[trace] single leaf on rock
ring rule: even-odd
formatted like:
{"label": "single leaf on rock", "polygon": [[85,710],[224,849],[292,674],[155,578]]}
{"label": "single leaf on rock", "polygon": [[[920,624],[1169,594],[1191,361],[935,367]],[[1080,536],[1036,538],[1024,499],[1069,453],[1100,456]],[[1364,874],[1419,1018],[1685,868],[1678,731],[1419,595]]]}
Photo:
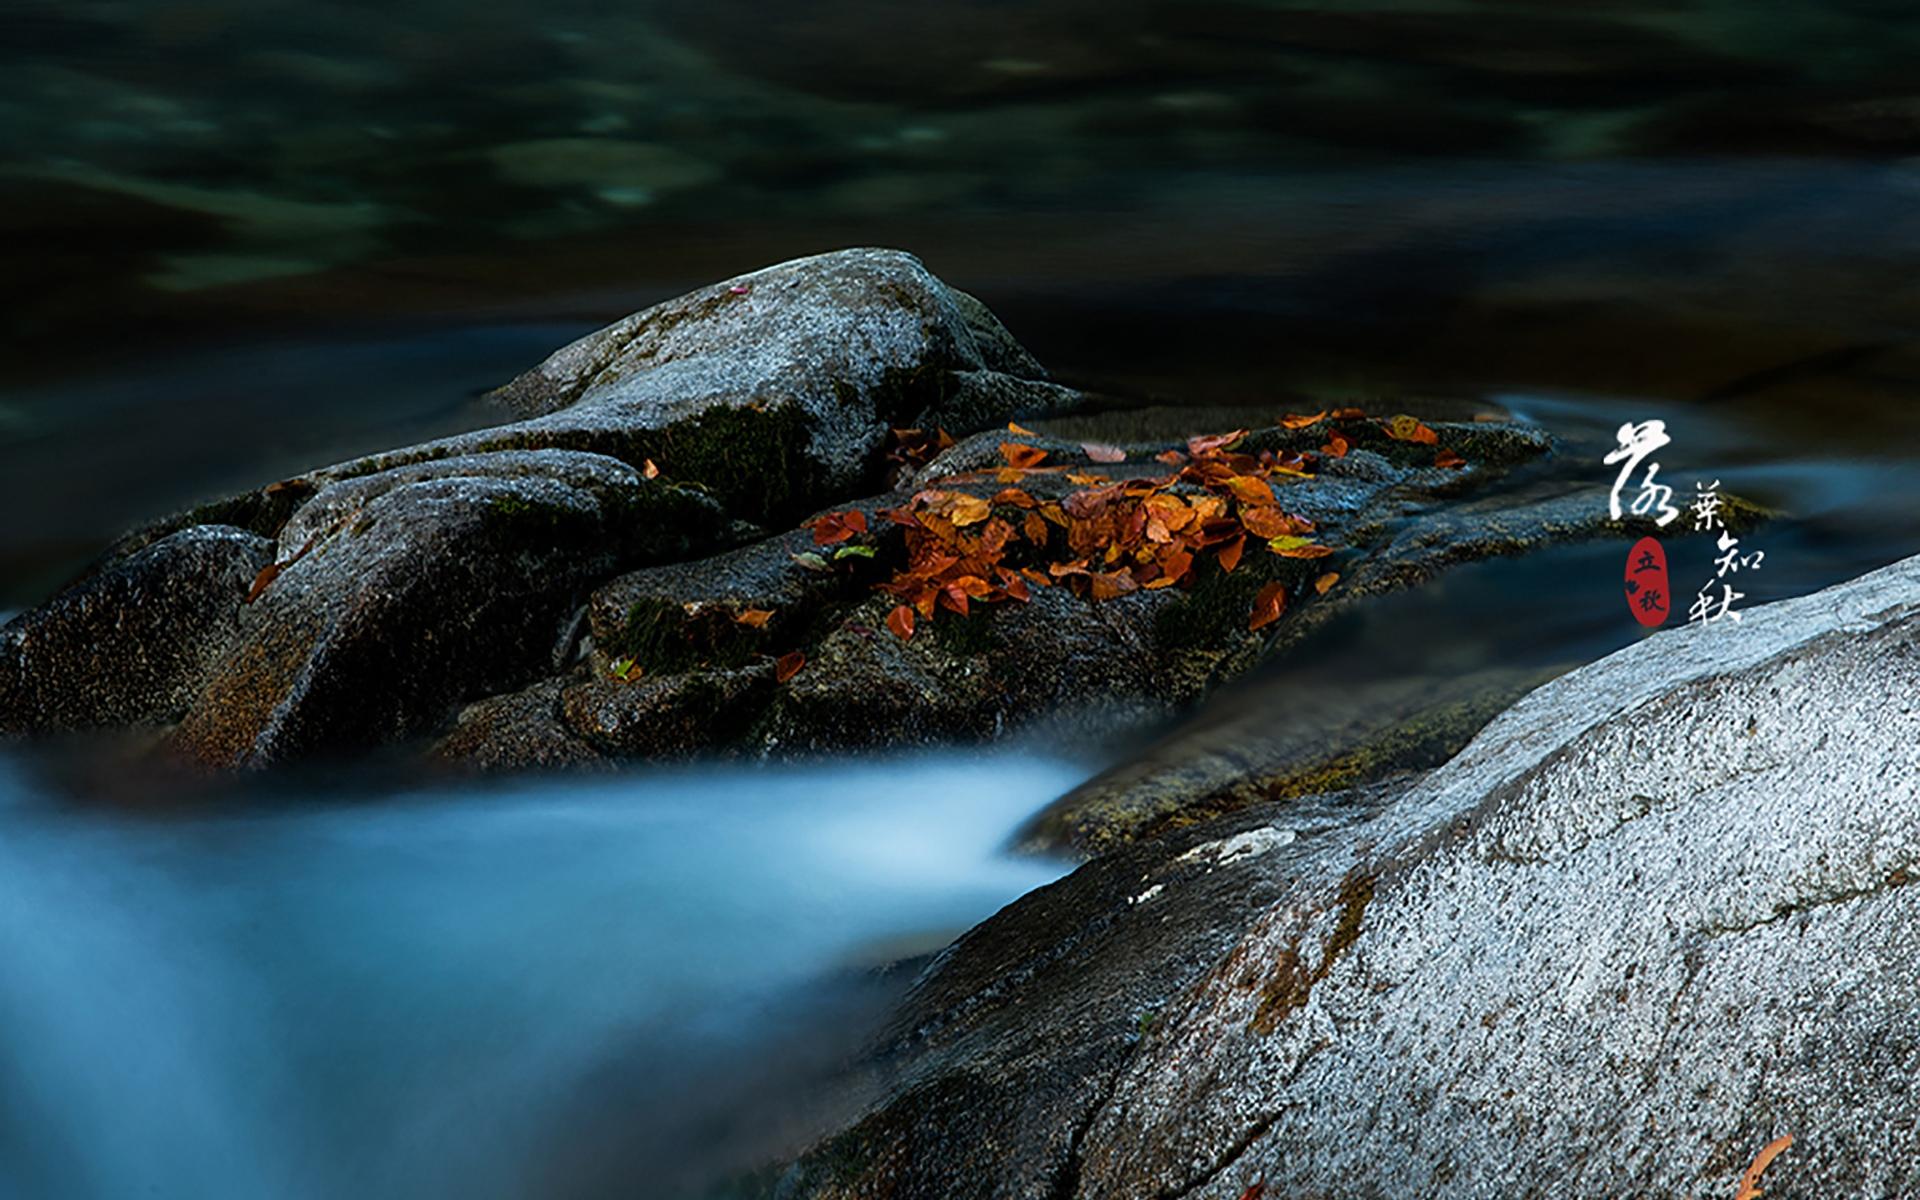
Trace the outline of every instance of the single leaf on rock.
{"label": "single leaf on rock", "polygon": [[857,533],[867,532],[868,524],[865,514],[857,510],[850,510],[845,512],[825,514],[811,522],[815,544],[820,546],[833,545],[847,540]]}
{"label": "single leaf on rock", "polygon": [[1236,568],[1240,561],[1243,553],[1246,540],[1244,535],[1222,546],[1217,555],[1217,560],[1224,571],[1230,573]]}
{"label": "single leaf on rock", "polygon": [[824,572],[831,569],[826,560],[817,553],[809,552],[791,554],[792,561],[804,568],[818,572]]}
{"label": "single leaf on rock", "polygon": [[1388,436],[1396,440],[1429,445],[1437,444],[1437,433],[1413,416],[1406,414],[1399,414],[1385,421],[1384,428]]}
{"label": "single leaf on rock", "polygon": [[876,548],[869,545],[845,545],[837,548],[834,555],[836,561],[851,557],[858,557],[871,559],[876,556]]}
{"label": "single leaf on rock", "polygon": [[1338,572],[1329,572],[1318,577],[1315,582],[1315,589],[1318,594],[1324,595],[1342,578]]}
{"label": "single leaf on rock", "polygon": [[1343,458],[1348,454],[1350,447],[1349,441],[1338,432],[1330,434],[1328,443],[1321,448],[1321,453],[1333,458]]}
{"label": "single leaf on rock", "polygon": [[1735,1200],[1758,1200],[1762,1193],[1758,1185],[1761,1177],[1777,1156],[1794,1143],[1793,1135],[1781,1135],[1762,1148],[1741,1178]]}
{"label": "single leaf on rock", "polygon": [[1308,415],[1290,413],[1283,416],[1280,423],[1283,428],[1290,430],[1296,430],[1310,427],[1325,419],[1328,415],[1327,411],[1323,410],[1319,412]]}
{"label": "single leaf on rock", "polygon": [[903,604],[895,607],[888,616],[886,623],[888,628],[902,641],[907,641],[912,638],[915,628],[915,612],[911,606]]}
{"label": "single leaf on rock", "polygon": [[1285,608],[1286,592],[1283,584],[1275,581],[1265,584],[1255,598],[1248,626],[1249,631],[1256,631],[1279,619]]}
{"label": "single leaf on rock", "polygon": [[1195,458],[1201,458],[1215,454],[1239,441],[1246,436],[1247,430],[1242,429],[1216,435],[1196,436],[1188,440],[1188,453]]}
{"label": "single leaf on rock", "polygon": [[1097,463],[1123,463],[1127,457],[1126,451],[1118,447],[1097,443],[1082,443],[1082,448],[1090,460]]}
{"label": "single leaf on rock", "polygon": [[1273,553],[1284,557],[1302,559],[1308,559],[1324,557],[1333,553],[1333,549],[1326,545],[1313,542],[1308,538],[1297,536],[1276,537],[1268,542]]}
{"label": "single leaf on rock", "polygon": [[1434,466],[1442,468],[1461,469],[1467,466],[1467,460],[1451,449],[1443,448],[1437,453]]}
{"label": "single leaf on rock", "polygon": [[1010,467],[1023,470],[1036,467],[1048,457],[1049,452],[1041,448],[1021,443],[1007,442],[1000,445],[1001,452],[1006,459]]}
{"label": "single leaf on rock", "polygon": [[660,469],[651,458],[644,459],[643,470],[643,474],[646,479],[654,479],[658,477],[660,473]]}
{"label": "single leaf on rock", "polygon": [[774,614],[771,610],[755,608],[748,608],[737,614],[734,620],[738,623],[756,629],[761,629],[765,627]]}
{"label": "single leaf on rock", "polygon": [[1037,503],[1030,494],[1019,488],[1007,487],[991,498],[990,504],[1005,504],[1024,509],[1033,509]]}
{"label": "single leaf on rock", "polygon": [[1017,435],[1030,437],[1039,436],[1033,431],[1013,422],[1009,422],[1007,427],[1008,431]]}
{"label": "single leaf on rock", "polygon": [[252,604],[282,572],[290,563],[273,562],[261,569],[256,576],[243,602],[248,605]]}
{"label": "single leaf on rock", "polygon": [[806,663],[805,655],[798,651],[792,651],[779,657],[775,663],[775,677],[777,683],[784,683],[791,679]]}
{"label": "single leaf on rock", "polygon": [[1364,418],[1366,414],[1362,408],[1349,406],[1333,410],[1329,415],[1336,420],[1347,420]]}

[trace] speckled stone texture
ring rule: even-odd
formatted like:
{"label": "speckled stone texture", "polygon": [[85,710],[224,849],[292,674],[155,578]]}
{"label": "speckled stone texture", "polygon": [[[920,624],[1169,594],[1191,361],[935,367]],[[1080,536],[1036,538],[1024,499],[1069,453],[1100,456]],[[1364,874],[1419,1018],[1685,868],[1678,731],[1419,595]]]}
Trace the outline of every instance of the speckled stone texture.
{"label": "speckled stone texture", "polygon": [[[1911,1088],[1920,1060],[1920,890],[1905,886],[1920,874],[1920,557],[1810,596],[1748,611],[1743,621],[1667,631],[1537,689],[1494,722],[1458,756],[1362,819],[1307,837],[1315,807],[1275,807],[1229,819],[1234,836],[1272,830],[1247,856],[1275,895],[1192,985],[1173,987],[1111,1081],[1084,1089],[1096,1098],[1050,1113],[1073,1152],[1044,1163],[982,1144],[936,1172],[903,1168],[912,1146],[968,1147],[1045,1078],[1060,1093],[1078,1067],[1056,1044],[1001,1079],[964,1053],[913,1066],[920,1095],[932,1079],[973,1080],[972,1106],[900,1123],[901,1100],[811,1156],[788,1180],[788,1196],[1240,1197],[1258,1183],[1266,1197],[1730,1196],[1753,1154],[1780,1133],[1798,1139],[1767,1174],[1769,1197],[1884,1197],[1920,1193],[1920,1111]],[[1217,896],[1146,869],[1112,920],[1135,923],[1133,938],[1219,907]],[[1027,1010],[1039,1030],[1086,1003],[1143,1005],[1136,966],[1124,957]],[[1069,901],[1067,916],[1009,910],[993,920],[1036,947],[1070,938],[1092,918]],[[1067,898],[1101,859],[1056,887]]]}

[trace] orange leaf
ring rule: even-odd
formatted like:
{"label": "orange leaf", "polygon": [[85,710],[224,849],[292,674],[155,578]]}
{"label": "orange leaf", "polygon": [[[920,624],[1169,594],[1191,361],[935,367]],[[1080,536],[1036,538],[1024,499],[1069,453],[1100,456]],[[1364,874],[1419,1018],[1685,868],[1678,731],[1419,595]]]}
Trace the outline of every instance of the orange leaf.
{"label": "orange leaf", "polygon": [[1010,422],[1007,427],[1009,432],[1019,435],[1029,437],[1038,436],[1035,432],[1016,423]]}
{"label": "orange leaf", "polygon": [[1452,450],[1442,448],[1435,457],[1435,467],[1455,469],[1461,469],[1467,466],[1467,460]]}
{"label": "orange leaf", "polygon": [[988,502],[977,497],[956,493],[948,516],[955,527],[964,527],[987,520],[990,515],[990,506]]}
{"label": "orange leaf", "polygon": [[1239,519],[1247,531],[1257,537],[1268,539],[1290,535],[1298,532],[1291,518],[1275,506],[1244,507]]}
{"label": "orange leaf", "polygon": [[1794,1138],[1790,1135],[1783,1135],[1770,1142],[1761,1149],[1742,1177],[1735,1200],[1757,1200],[1762,1194],[1758,1186],[1761,1177],[1777,1156],[1793,1144]]}
{"label": "orange leaf", "polygon": [[886,623],[889,629],[903,642],[912,639],[915,627],[915,614],[912,607],[903,604],[894,608],[888,617]]}
{"label": "orange leaf", "polygon": [[1279,619],[1285,608],[1286,594],[1284,586],[1277,581],[1266,583],[1256,596],[1248,626],[1249,631],[1255,631]]}
{"label": "orange leaf", "polygon": [[1283,416],[1280,423],[1283,428],[1290,430],[1296,430],[1306,428],[1318,423],[1328,416],[1327,411],[1323,411],[1309,415],[1294,414],[1290,413]]}
{"label": "orange leaf", "polygon": [[1125,571],[1096,573],[1091,576],[1091,597],[1096,601],[1110,599],[1137,590],[1138,586],[1129,573]]}
{"label": "orange leaf", "polygon": [[275,562],[267,565],[256,576],[243,602],[249,605],[255,601],[289,564]]}
{"label": "orange leaf", "polygon": [[1043,545],[1047,542],[1049,534],[1047,522],[1037,513],[1029,513],[1025,518],[1022,526],[1024,534],[1029,541],[1037,545]]}
{"label": "orange leaf", "polygon": [[783,683],[789,680],[806,664],[805,655],[798,651],[793,651],[779,657],[775,664],[775,674],[776,682]]}
{"label": "orange leaf", "polygon": [[1006,504],[1023,509],[1031,509],[1035,507],[1037,502],[1026,492],[1018,488],[1008,487],[993,496],[990,503],[997,504]]}
{"label": "orange leaf", "polygon": [[1315,582],[1315,589],[1318,594],[1324,595],[1342,578],[1338,572],[1329,572],[1318,577]]}
{"label": "orange leaf", "polygon": [[1187,461],[1187,455],[1175,450],[1167,450],[1155,456],[1156,461],[1173,466],[1183,466]]}
{"label": "orange leaf", "polygon": [[1336,458],[1343,458],[1348,454],[1350,447],[1348,440],[1342,435],[1337,432],[1330,435],[1329,442],[1321,448],[1321,453]]}
{"label": "orange leaf", "polygon": [[1244,503],[1254,505],[1274,505],[1276,501],[1270,484],[1261,479],[1244,475],[1235,475],[1226,479],[1226,486],[1233,495]]}
{"label": "orange leaf", "polygon": [[644,477],[648,479],[653,479],[658,477],[660,473],[659,467],[650,458],[644,460],[643,471]]}
{"label": "orange leaf", "polygon": [[1127,455],[1124,450],[1114,446],[1095,443],[1083,443],[1082,448],[1090,460],[1097,463],[1119,463],[1126,461]]}
{"label": "orange leaf", "polygon": [[757,629],[764,628],[774,614],[771,610],[749,608],[737,614],[734,620],[738,623]]}
{"label": "orange leaf", "polygon": [[1048,457],[1048,451],[1021,443],[1007,442],[1000,445],[1000,449],[1010,466],[1016,469],[1029,469],[1037,466]]}
{"label": "orange leaf", "polygon": [[1188,440],[1188,451],[1195,459],[1214,454],[1238,441],[1246,435],[1247,431],[1243,429],[1223,434],[1193,437]]}
{"label": "orange leaf", "polygon": [[1358,407],[1345,407],[1331,411],[1330,416],[1336,420],[1360,419],[1365,416],[1364,410]]}
{"label": "orange leaf", "polygon": [[1397,440],[1430,445],[1437,444],[1437,433],[1414,417],[1406,414],[1399,414],[1384,422],[1384,428],[1389,437]]}
{"label": "orange leaf", "polygon": [[1246,541],[1245,537],[1241,536],[1221,547],[1218,553],[1217,560],[1224,571],[1231,573],[1237,566],[1241,559]]}

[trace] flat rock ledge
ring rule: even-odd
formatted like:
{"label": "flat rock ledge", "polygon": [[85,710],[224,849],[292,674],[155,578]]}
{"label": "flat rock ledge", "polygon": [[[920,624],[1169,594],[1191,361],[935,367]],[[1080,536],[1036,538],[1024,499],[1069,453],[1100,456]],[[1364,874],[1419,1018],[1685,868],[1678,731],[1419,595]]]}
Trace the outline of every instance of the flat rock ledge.
{"label": "flat rock ledge", "polygon": [[1786,1134],[1796,1139],[1766,1172],[1768,1197],[1870,1198],[1920,1193],[1920,1042],[1912,1018],[1920,1000],[1920,864],[1920,557],[1806,597],[1749,610],[1743,621],[1670,630],[1541,686],[1497,718],[1456,757],[1410,785],[1381,786],[1256,808],[1099,858],[971,931],[930,967],[868,1065],[890,1097],[789,1170],[777,1195],[824,1198],[1303,1198],[1631,1196],[1730,1197],[1760,1148]]}

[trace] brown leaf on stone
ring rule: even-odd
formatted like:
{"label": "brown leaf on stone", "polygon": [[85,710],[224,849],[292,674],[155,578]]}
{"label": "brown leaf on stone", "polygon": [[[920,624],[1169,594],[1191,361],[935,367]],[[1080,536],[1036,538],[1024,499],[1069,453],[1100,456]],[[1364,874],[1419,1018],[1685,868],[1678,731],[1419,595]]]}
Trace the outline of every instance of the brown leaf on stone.
{"label": "brown leaf on stone", "polygon": [[1285,608],[1286,594],[1284,585],[1276,581],[1265,584],[1255,598],[1248,626],[1249,631],[1256,631],[1279,619]]}

